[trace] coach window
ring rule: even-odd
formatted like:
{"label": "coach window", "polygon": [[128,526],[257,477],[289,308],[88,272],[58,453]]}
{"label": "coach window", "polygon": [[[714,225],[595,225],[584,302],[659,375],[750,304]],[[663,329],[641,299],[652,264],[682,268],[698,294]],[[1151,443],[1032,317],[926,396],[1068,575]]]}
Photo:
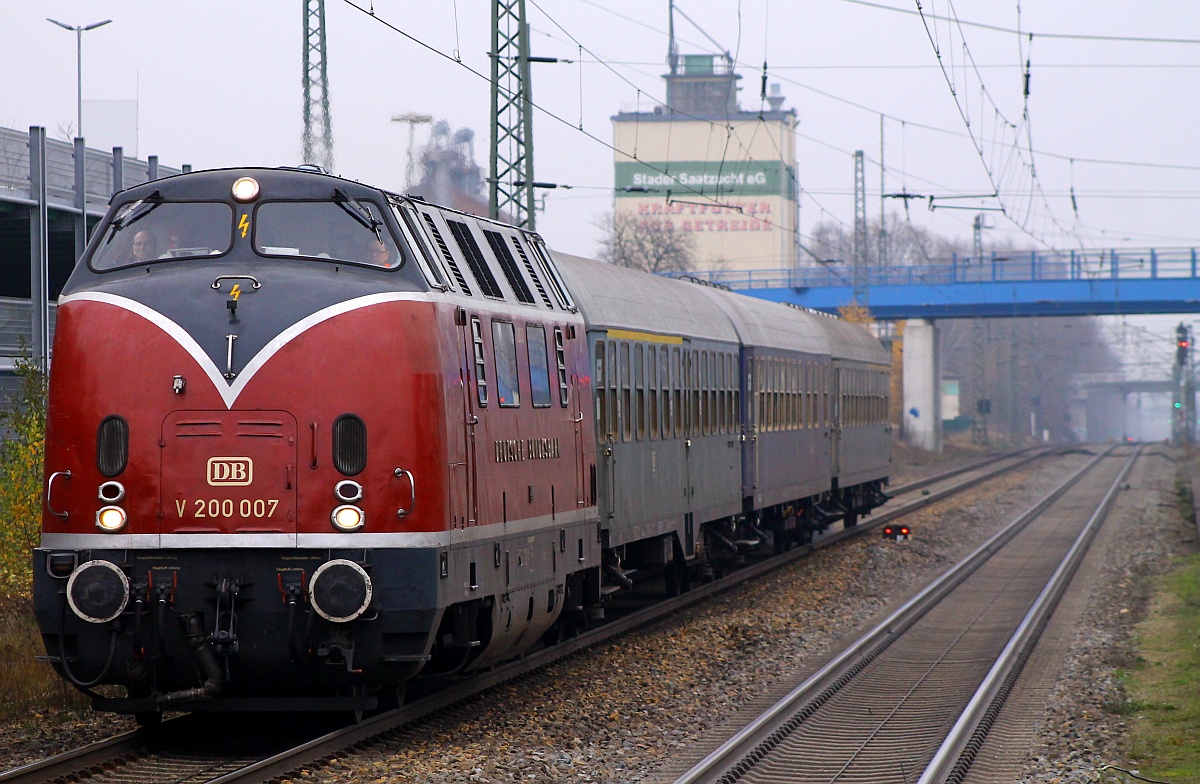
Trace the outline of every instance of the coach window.
{"label": "coach window", "polygon": [[787,398],[787,430],[796,430],[799,423],[799,396],[796,391],[799,386],[799,374],[796,369],[796,360],[788,359],[785,368],[787,372],[787,388],[786,392]]}
{"label": "coach window", "polygon": [[565,350],[563,330],[561,327],[554,327],[555,358],[559,391],[559,397],[560,407],[567,408],[569,400],[569,390],[565,356]]}
{"label": "coach window", "polygon": [[699,428],[701,434],[706,435],[710,434],[711,428],[711,407],[709,403],[709,390],[711,386],[709,382],[709,351],[700,351],[699,377],[700,403]]}
{"label": "coach window", "polygon": [[[741,412],[740,409],[740,388],[741,384],[740,371],[740,355],[735,354],[732,370],[733,375],[732,386],[731,421],[736,429],[740,421]],[[735,429],[735,434],[739,431]]]}
{"label": "coach window", "polygon": [[496,371],[497,394],[498,402],[501,407],[519,407],[520,402],[515,331],[515,326],[511,322],[493,321],[493,343]]}
{"label": "coach window", "polygon": [[717,352],[709,351],[708,356],[708,366],[706,376],[707,381],[706,386],[707,409],[705,419],[709,434],[718,434],[717,394],[716,390],[717,384]]}
{"label": "coach window", "polygon": [[620,344],[620,362],[619,369],[622,394],[620,416],[622,420],[622,441],[629,442],[633,437],[633,420],[630,363],[630,345],[623,340]]}
{"label": "coach window", "polygon": [[670,360],[670,350],[664,345],[659,352],[660,377],[660,396],[661,400],[660,411],[662,419],[661,433],[662,439],[671,438],[672,418],[670,401],[671,389]]}
{"label": "coach window", "polygon": [[659,436],[658,359],[658,347],[652,345],[647,347],[647,393],[649,408],[648,416],[649,422],[649,440],[657,440]]}
{"label": "coach window", "polygon": [[726,381],[727,353],[721,352],[716,355],[717,363],[717,390],[716,394],[717,400],[717,432],[723,434],[727,432],[727,385]]}
{"label": "coach window", "polygon": [[681,398],[682,381],[681,370],[681,349],[674,346],[671,351],[671,380],[672,394],[673,434],[676,439],[683,435],[683,402]]}
{"label": "coach window", "polygon": [[821,427],[827,427],[831,425],[833,413],[830,408],[830,392],[833,379],[833,369],[831,365],[821,364],[818,368],[818,383],[820,390],[819,418]]}
{"label": "coach window", "polygon": [[609,431],[609,427],[607,411],[607,399],[608,395],[606,381],[606,367],[604,355],[605,345],[603,341],[598,341],[595,345],[595,380],[596,396],[596,419],[598,424],[597,433],[599,442],[603,442]]}
{"label": "coach window", "polygon": [[472,316],[471,323],[478,403],[482,407],[486,407],[488,402],[488,393],[486,377],[486,360],[480,319]]}
{"label": "coach window", "polygon": [[609,412],[608,417],[608,432],[615,441],[619,436],[620,425],[619,410],[620,406],[617,389],[618,385],[618,368],[616,362],[616,349],[614,341],[607,341],[606,363],[607,367]]}
{"label": "coach window", "polygon": [[551,394],[545,330],[542,325],[526,325],[528,362],[530,377],[530,388],[532,404],[534,408],[543,408],[551,406]]}
{"label": "coach window", "polygon": [[645,440],[646,432],[645,370],[645,347],[640,343],[634,346],[634,380],[636,388],[636,440],[641,441]]}

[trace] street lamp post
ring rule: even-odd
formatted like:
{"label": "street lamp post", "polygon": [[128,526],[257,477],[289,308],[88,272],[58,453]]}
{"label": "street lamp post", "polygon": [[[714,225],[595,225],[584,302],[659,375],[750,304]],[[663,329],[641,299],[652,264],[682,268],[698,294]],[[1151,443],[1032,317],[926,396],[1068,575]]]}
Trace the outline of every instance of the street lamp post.
{"label": "street lamp post", "polygon": [[110,23],[111,19],[84,26],[73,26],[53,19],[47,18],[52,23],[65,29],[76,32],[77,36],[77,124],[75,137],[83,138],[82,125],[82,43],[82,32],[94,29]]}

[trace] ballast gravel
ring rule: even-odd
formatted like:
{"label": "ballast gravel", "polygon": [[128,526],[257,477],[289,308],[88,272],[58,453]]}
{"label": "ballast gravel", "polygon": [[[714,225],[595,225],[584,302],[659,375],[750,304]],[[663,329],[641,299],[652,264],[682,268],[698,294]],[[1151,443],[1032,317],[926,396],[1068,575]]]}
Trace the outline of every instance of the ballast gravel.
{"label": "ballast gravel", "polygon": [[[787,692],[855,633],[868,627],[1026,508],[1089,457],[1075,454],[1039,463],[905,518],[915,535],[908,543],[887,542],[872,536],[817,551],[778,572],[654,626],[600,646],[389,736],[295,775],[291,781],[400,783],[669,782],[735,729],[734,714],[749,715]],[[1119,504],[1112,521],[1138,528],[1136,536],[1114,537],[1104,558],[1104,574],[1065,664],[1022,781],[1039,783],[1096,781],[1097,767],[1124,759],[1124,718],[1112,712],[1126,700],[1113,673],[1135,655],[1128,634],[1146,608],[1151,576],[1164,569],[1170,555],[1196,547],[1196,531],[1183,521],[1175,502],[1175,468],[1166,458],[1144,459],[1129,481],[1137,490]],[[130,721],[97,715],[95,723],[30,720],[0,731],[0,769],[7,769],[130,727]],[[906,472],[906,478],[946,469],[937,464]],[[1174,459],[1181,453],[1154,447]]]}
{"label": "ballast gravel", "polygon": [[[737,592],[680,614],[672,621],[596,648],[553,668],[491,692],[488,696],[380,743],[343,756],[292,780],[326,783],[356,780],[389,784],[403,782],[670,782],[735,728],[734,713],[748,713],[782,695],[835,649],[835,642],[874,622],[1022,511],[1088,458],[1073,454],[1032,467],[908,518],[914,540],[900,545],[873,537],[820,551]],[[1112,651],[1122,648],[1135,607],[1117,617],[1104,605],[1106,590],[1089,614],[1088,623],[1047,714],[1047,728],[1032,751],[1027,781],[1066,781],[1062,774],[1121,759],[1121,718],[1101,708],[1119,701],[1100,684],[1112,683]],[[1180,541],[1172,541],[1172,522],[1164,509],[1163,519],[1139,536],[1122,539],[1111,562],[1153,564]],[[1160,495],[1173,483],[1173,469],[1159,458],[1154,491]]]}

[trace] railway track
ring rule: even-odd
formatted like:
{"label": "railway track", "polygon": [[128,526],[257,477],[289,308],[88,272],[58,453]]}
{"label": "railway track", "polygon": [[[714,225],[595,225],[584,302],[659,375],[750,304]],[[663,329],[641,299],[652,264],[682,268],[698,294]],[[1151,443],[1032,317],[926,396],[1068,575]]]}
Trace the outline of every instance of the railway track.
{"label": "railway track", "polygon": [[1042,629],[1114,499],[1139,450],[1125,450],[1117,456],[1110,447],[860,639],[680,777],[675,784],[794,781],[891,781],[927,784],[970,781],[971,765],[1031,652]]}
{"label": "railway track", "polygon": [[651,607],[625,613],[621,618],[560,645],[537,653],[415,700],[400,709],[384,713],[348,727],[332,727],[319,721],[298,722],[294,716],[255,715],[228,721],[201,714],[178,717],[155,729],[134,731],[84,748],[0,774],[0,784],[79,780],[84,777],[103,782],[241,782],[268,781],[409,724],[493,686],[545,666],[589,646],[647,624],[801,557],[808,551],[866,533],[935,502],[1061,450],[1035,449],[990,458],[892,489],[888,510],[848,529],[831,532],[813,542]]}

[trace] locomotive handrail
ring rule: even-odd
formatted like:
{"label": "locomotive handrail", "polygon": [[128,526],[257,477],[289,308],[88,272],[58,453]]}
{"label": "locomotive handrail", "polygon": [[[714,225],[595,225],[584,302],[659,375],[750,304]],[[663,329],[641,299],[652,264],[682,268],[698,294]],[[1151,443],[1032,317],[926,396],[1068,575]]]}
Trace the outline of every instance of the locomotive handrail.
{"label": "locomotive handrail", "polygon": [[258,290],[262,285],[254,276],[246,274],[239,275],[220,275],[214,280],[211,286],[214,289],[220,290],[222,280],[249,280],[252,284],[252,289]]}
{"label": "locomotive handrail", "polygon": [[46,509],[53,515],[64,519],[68,519],[68,512],[59,512],[55,511],[51,503],[51,495],[54,482],[57,477],[64,476],[69,480],[72,475],[70,470],[65,471],[60,471],[52,473],[47,482],[47,488],[45,496]]}
{"label": "locomotive handrail", "polygon": [[403,468],[397,467],[394,472],[395,476],[399,478],[407,475],[410,485],[410,501],[407,508],[402,507],[397,510],[397,516],[402,519],[413,511],[415,507],[415,498],[416,494],[415,487],[415,479],[412,473]]}

